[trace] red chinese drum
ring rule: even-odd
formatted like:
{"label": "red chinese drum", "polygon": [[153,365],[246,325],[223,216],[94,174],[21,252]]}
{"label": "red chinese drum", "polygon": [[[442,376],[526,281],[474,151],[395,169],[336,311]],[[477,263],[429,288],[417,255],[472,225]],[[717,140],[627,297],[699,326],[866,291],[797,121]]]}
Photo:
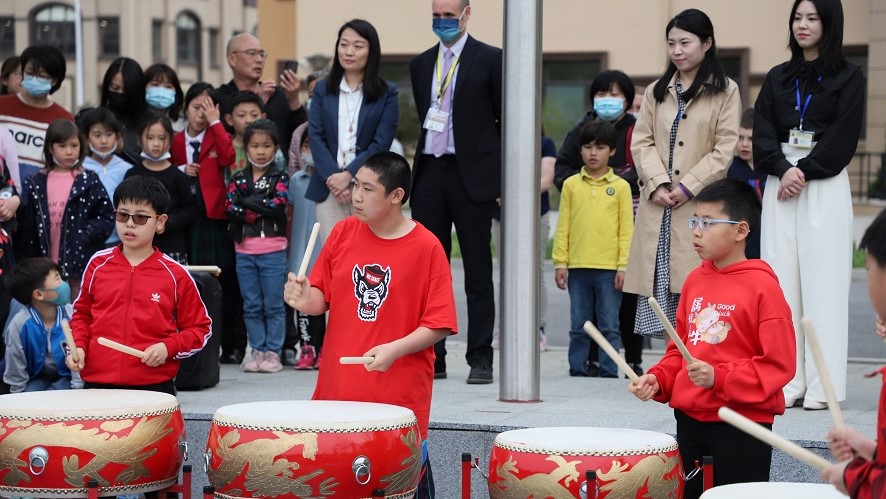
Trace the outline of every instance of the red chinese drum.
{"label": "red chinese drum", "polygon": [[86,497],[88,480],[98,481],[100,497],[160,490],[175,483],[183,460],[183,451],[186,446],[184,424],[177,399],[165,393],[128,390],[65,390],[13,394],[0,396],[0,495],[40,497]]}
{"label": "red chinese drum", "polygon": [[278,401],[240,404],[221,407],[215,412],[209,434],[206,455],[208,478],[218,497],[272,498],[281,499],[315,497],[370,498],[374,490],[384,489],[388,498],[406,498],[414,495],[418,483],[422,460],[421,439],[415,416],[411,410],[393,405],[357,402],[327,401]]}
{"label": "red chinese drum", "polygon": [[[578,427],[549,427],[515,430],[502,433],[495,438],[489,465],[489,490],[491,499],[536,498],[575,498],[594,497],[614,499],[629,498],[681,498],[683,490],[682,468],[676,440],[667,434],[628,429]],[[592,484],[590,494],[584,493],[586,471],[596,471],[599,494],[594,496]]]}
{"label": "red chinese drum", "polygon": [[782,499],[791,498],[818,499],[846,499],[846,496],[837,491],[835,487],[829,484],[792,483],[784,482],[758,482],[754,483],[733,484],[714,487],[702,494],[702,499]]}

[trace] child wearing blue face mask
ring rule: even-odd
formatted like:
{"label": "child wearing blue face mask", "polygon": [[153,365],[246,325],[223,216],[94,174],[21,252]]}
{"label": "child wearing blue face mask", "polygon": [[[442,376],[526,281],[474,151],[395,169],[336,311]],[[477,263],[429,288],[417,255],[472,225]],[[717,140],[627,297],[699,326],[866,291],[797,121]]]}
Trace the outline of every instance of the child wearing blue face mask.
{"label": "child wearing blue face mask", "polygon": [[73,119],[71,113],[58,104],[53,102],[50,95],[60,88],[66,74],[66,65],[64,57],[56,47],[38,45],[26,48],[21,55],[21,65],[23,72],[22,90],[18,94],[0,96],[0,126],[6,126],[15,140],[20,172],[13,172],[17,185],[23,185],[24,180],[44,167],[42,147],[47,127],[56,119]]}
{"label": "child wearing blue face mask", "polygon": [[64,336],[61,323],[71,317],[70,288],[61,278],[59,266],[48,258],[31,258],[19,262],[7,280],[10,293],[17,300],[26,306],[11,319],[4,333],[6,348],[6,366],[2,380],[10,386],[10,392],[37,391],[82,388],[83,384],[78,373],[74,373],[66,366],[65,357]]}
{"label": "child wearing blue face mask", "polygon": [[139,132],[142,162],[126,172],[124,179],[139,175],[155,178],[161,182],[169,193],[170,199],[168,210],[168,218],[163,228],[159,229],[154,239],[154,245],[169,256],[183,264],[188,265],[188,232],[192,226],[196,213],[196,206],[187,176],[177,168],[173,167],[170,150],[173,134],[172,126],[169,119],[164,116],[150,115],[143,121]]}
{"label": "child wearing blue face mask", "polygon": [[145,100],[149,110],[155,114],[165,116],[170,119],[174,132],[180,132],[185,128],[187,123],[184,117],[184,94],[175,70],[166,64],[158,63],[148,67],[145,71]]}
{"label": "child wearing blue face mask", "polygon": [[[106,108],[99,107],[90,109],[78,114],[77,121],[81,134],[86,137],[89,150],[89,154],[84,157],[83,167],[96,173],[110,198],[132,165],[115,154],[120,150],[123,144],[123,127],[111,111]],[[120,240],[117,233],[113,231],[105,242],[106,247],[116,245]]]}
{"label": "child wearing blue face mask", "polygon": [[25,180],[24,215],[20,220],[18,236],[25,257],[47,257],[58,264],[62,278],[71,282],[76,293],[79,289],[79,282],[89,258],[97,251],[103,249],[104,243],[114,228],[113,213],[109,197],[97,174],[83,168],[84,143],[75,123],[68,120],[56,120],[47,128],[44,150],[45,169]]}

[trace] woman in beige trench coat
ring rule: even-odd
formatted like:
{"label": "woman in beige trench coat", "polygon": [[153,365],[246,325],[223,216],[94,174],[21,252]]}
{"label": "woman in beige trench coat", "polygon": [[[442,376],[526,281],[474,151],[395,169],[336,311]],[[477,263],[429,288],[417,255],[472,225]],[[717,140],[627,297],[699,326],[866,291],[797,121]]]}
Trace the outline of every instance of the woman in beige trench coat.
{"label": "woman in beige trench coat", "polygon": [[737,85],[726,77],[717,59],[712,23],[706,14],[696,9],[687,9],[676,16],[667,24],[668,55],[671,62],[662,77],[646,89],[644,101],[633,132],[632,151],[639,176],[640,198],[623,291],[639,294],[636,333],[662,338],[663,328],[648,306],[647,298],[655,296],[673,324],[682,285],[689,272],[699,265],[700,261],[693,248],[692,234],[685,222],[695,212],[692,199],[703,187],[725,176],[737,142],[741,104]]}

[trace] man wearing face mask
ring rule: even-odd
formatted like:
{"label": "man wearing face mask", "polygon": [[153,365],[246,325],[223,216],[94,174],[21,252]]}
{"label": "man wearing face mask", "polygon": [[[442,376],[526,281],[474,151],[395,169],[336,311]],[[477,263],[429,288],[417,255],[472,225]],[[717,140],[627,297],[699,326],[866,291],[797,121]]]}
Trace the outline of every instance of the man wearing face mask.
{"label": "man wearing face mask", "polygon": [[[45,45],[29,46],[21,55],[21,66],[23,70],[22,90],[18,94],[0,96],[0,124],[9,129],[15,141],[19,159],[19,167],[17,171],[9,171],[17,186],[24,186],[24,180],[43,168],[43,144],[46,130],[50,123],[59,118],[73,120],[70,112],[50,99],[50,95],[58,90],[64,80],[66,72],[66,62],[61,52],[54,47]],[[22,198],[28,193],[22,192]]]}
{"label": "man wearing face mask", "polygon": [[[441,42],[410,61],[410,75],[416,107],[422,127],[417,146],[413,169],[412,215],[439,239],[448,257],[451,252],[451,229],[454,222],[464,265],[468,315],[466,360],[471,367],[467,383],[486,384],[493,382],[493,350],[491,345],[495,313],[490,234],[492,216],[496,201],[500,196],[501,168],[502,50],[479,41],[467,34],[466,27],[471,15],[469,0],[432,0],[432,29]],[[446,378],[445,339],[435,345],[435,378]]]}
{"label": "man wearing face mask", "polygon": [[[609,163],[615,173],[627,181],[631,188],[635,215],[639,201],[638,177],[630,151],[631,136],[636,119],[629,111],[635,97],[635,87],[631,79],[623,72],[616,70],[607,70],[598,74],[592,82],[589,93],[594,105],[567,135],[557,156],[554,183],[561,190],[565,180],[571,176],[578,173],[583,165],[581,153],[580,133],[585,124],[594,120],[602,120],[612,123],[618,134],[615,152]],[[642,360],[643,337],[634,333],[634,324],[637,298],[635,294],[623,293],[619,317],[622,340],[627,361],[638,375],[644,374],[641,366]],[[599,374],[597,345],[593,342],[589,351],[588,375],[594,377]]]}

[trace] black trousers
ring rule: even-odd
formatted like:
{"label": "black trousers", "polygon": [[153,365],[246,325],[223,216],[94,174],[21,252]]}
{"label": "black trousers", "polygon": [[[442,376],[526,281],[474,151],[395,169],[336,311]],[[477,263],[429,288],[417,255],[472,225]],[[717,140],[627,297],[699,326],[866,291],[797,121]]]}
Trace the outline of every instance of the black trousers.
{"label": "black trousers", "polygon": [[[495,314],[491,245],[491,222],[495,201],[474,201],[467,194],[464,182],[482,182],[486,179],[462,179],[454,155],[445,155],[438,158],[423,154],[419,174],[415,179],[410,201],[413,218],[430,230],[440,241],[447,256],[451,256],[451,230],[454,223],[463,260],[468,314],[466,359],[469,365],[485,363],[492,367],[493,353],[491,345]],[[445,372],[445,338],[435,345],[436,356],[435,372]]]}
{"label": "black trousers", "polygon": [[[624,353],[625,360],[630,364],[642,364],[642,353],[645,338],[634,331],[636,316],[637,302],[638,298],[636,294],[623,292],[621,304],[619,312],[619,325]],[[593,362],[597,362],[599,357],[599,348],[596,342],[591,342],[589,352],[589,361]]]}
{"label": "black trousers", "polygon": [[[715,486],[737,483],[756,482],[768,482],[769,478],[772,454],[772,447],[725,422],[701,422],[690,417],[681,411],[674,410],[677,423],[677,440],[685,474],[694,469],[696,460],[701,464],[703,455],[713,456]],[[683,499],[696,499],[701,496],[703,482],[700,474],[693,479],[687,482]],[[760,424],[771,431],[772,424]]]}

